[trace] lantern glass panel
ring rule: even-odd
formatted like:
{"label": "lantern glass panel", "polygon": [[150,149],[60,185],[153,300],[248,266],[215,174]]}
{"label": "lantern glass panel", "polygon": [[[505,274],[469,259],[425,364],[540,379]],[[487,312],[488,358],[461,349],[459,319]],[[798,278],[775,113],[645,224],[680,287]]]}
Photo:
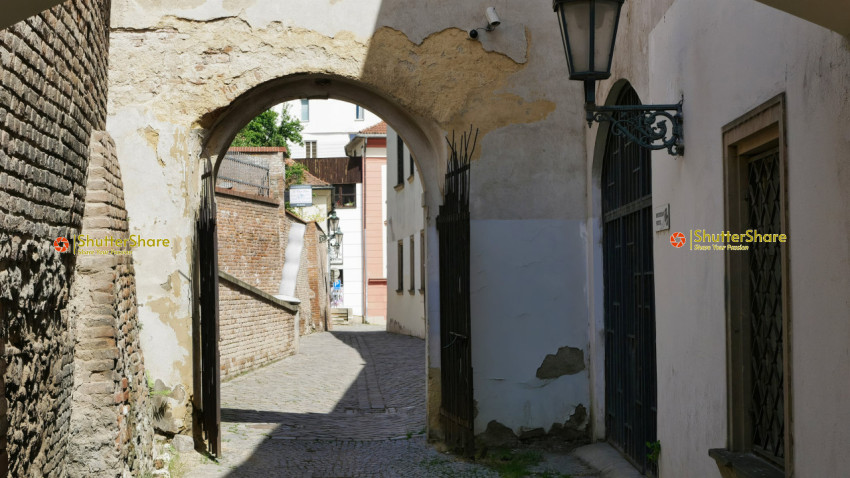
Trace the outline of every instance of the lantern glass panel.
{"label": "lantern glass panel", "polygon": [[595,23],[594,27],[595,31],[594,52],[594,70],[598,72],[610,72],[610,65],[612,53],[612,47],[615,40],[616,30],[618,17],[621,4],[618,0],[595,0]]}
{"label": "lantern glass panel", "polygon": [[[591,34],[589,29],[590,25],[590,1],[586,2],[569,2],[561,4],[560,21],[563,36],[565,43],[565,48],[568,48],[568,57],[571,74],[590,71],[590,46]],[[565,26],[567,31],[563,31]]]}

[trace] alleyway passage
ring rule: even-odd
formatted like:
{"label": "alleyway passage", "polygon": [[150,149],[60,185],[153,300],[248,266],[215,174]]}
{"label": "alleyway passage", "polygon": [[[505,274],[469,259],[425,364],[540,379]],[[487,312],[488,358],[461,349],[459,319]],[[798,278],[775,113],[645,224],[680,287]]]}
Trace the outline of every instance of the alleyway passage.
{"label": "alleyway passage", "polygon": [[222,442],[224,458],[218,464],[207,460],[191,464],[185,477],[369,477],[498,476],[487,468],[455,460],[434,450],[425,441],[425,345],[422,339],[386,333],[382,327],[361,325],[357,326],[337,326],[333,332],[302,337],[299,354],[229,381],[222,385]]}
{"label": "alleyway passage", "polygon": [[[425,439],[425,345],[422,339],[387,333],[380,326],[336,326],[333,332],[309,335],[301,339],[300,353],[222,384],[222,444],[224,457],[217,463],[195,454],[181,458],[186,478],[239,477],[343,477],[360,478],[383,477],[499,477],[498,473],[481,465],[462,461],[450,455],[437,452]],[[559,464],[547,456],[558,471],[566,474],[537,475],[585,477],[599,476],[572,456],[558,457]]]}

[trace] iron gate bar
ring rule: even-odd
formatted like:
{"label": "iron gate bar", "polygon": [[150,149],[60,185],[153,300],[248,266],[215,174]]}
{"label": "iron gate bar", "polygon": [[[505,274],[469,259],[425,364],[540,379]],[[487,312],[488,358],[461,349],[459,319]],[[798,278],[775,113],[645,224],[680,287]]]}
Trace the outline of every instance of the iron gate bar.
{"label": "iron gate bar", "polygon": [[[651,168],[649,151],[633,140],[633,136],[620,134],[612,127],[608,134],[603,166],[603,247],[605,332],[606,431],[608,440],[644,473],[657,474],[656,464],[648,460],[648,443],[656,441],[656,393],[653,246],[651,195]],[[639,104],[639,99],[632,88],[628,87],[620,94],[617,103]]]}
{"label": "iron gate bar", "polygon": [[444,199],[436,221],[439,234],[440,287],[441,380],[441,416],[447,445],[471,457],[474,453],[474,424],[471,352],[470,261],[470,224],[469,220],[470,158],[474,151],[478,134],[477,129],[473,139],[471,127],[469,133],[464,133],[460,139],[460,145],[456,145],[454,133],[449,144],[451,151],[445,176]]}
{"label": "iron gate bar", "polygon": [[204,166],[202,198],[197,223],[197,229],[199,248],[199,263],[201,322],[201,358],[200,362],[202,405],[201,427],[205,438],[208,452],[215,457],[221,457],[220,410],[220,377],[218,287],[216,211],[214,194],[215,186],[211,164],[208,158]]}
{"label": "iron gate bar", "polygon": [[[785,449],[784,438],[785,427],[782,292],[782,263],[779,243],[753,242],[749,250],[750,292],[750,365],[752,372],[752,386],[749,406],[752,419],[752,439],[755,452],[784,468]],[[770,234],[781,232],[780,205],[779,150],[774,149],[750,160],[747,166],[748,187],[746,197],[749,220],[747,228]]]}

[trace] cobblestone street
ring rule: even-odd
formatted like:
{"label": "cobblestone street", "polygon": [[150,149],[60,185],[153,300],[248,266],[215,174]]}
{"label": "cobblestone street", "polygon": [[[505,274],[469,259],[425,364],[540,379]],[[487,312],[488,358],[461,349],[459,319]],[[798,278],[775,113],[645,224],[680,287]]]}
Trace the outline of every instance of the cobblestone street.
{"label": "cobblestone street", "polygon": [[[499,477],[497,473],[484,466],[463,461],[435,450],[425,439],[425,349],[423,340],[384,332],[382,326],[337,326],[333,332],[310,335],[302,338],[298,354],[222,384],[222,436],[223,458],[217,463],[196,454],[182,457],[188,478],[239,477]],[[575,477],[596,476],[592,470],[573,458],[557,467],[559,472],[568,472]]]}
{"label": "cobblestone street", "polygon": [[382,326],[337,326],[334,332],[310,335],[302,338],[298,354],[222,384],[222,434],[223,458],[218,464],[209,460],[185,457],[189,469],[185,477],[365,477],[498,476],[482,466],[467,463],[436,451],[425,441],[425,349],[423,340],[384,332]]}

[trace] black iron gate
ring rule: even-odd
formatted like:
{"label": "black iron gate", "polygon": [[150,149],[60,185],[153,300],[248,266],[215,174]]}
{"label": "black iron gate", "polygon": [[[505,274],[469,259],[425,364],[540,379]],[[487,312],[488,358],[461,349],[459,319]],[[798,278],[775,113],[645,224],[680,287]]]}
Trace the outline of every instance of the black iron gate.
{"label": "black iron gate", "polygon": [[474,150],[477,139],[477,130],[473,139],[471,128],[469,134],[463,133],[458,146],[453,135],[450,143],[451,155],[447,167],[444,198],[437,220],[439,235],[440,287],[441,373],[441,414],[447,446],[471,456],[474,452],[472,365],[471,361],[470,258],[469,176],[470,172],[469,159]]}
{"label": "black iron gate", "polygon": [[208,452],[215,457],[221,456],[220,417],[220,366],[219,341],[218,284],[216,213],[213,172],[209,159],[204,167],[202,198],[197,222],[199,286],[201,355],[200,360],[201,390],[201,401],[202,406],[200,423]]}
{"label": "black iron gate", "polygon": [[[606,340],[605,344],[606,426],[608,440],[625,454],[644,473],[657,474],[656,463],[647,457],[651,452],[649,444],[656,442],[656,362],[653,261],[653,230],[650,152],[622,136],[609,132],[603,164],[602,185],[603,190],[604,304]],[[635,91],[627,86],[618,98],[617,104],[638,105],[640,101]]]}

